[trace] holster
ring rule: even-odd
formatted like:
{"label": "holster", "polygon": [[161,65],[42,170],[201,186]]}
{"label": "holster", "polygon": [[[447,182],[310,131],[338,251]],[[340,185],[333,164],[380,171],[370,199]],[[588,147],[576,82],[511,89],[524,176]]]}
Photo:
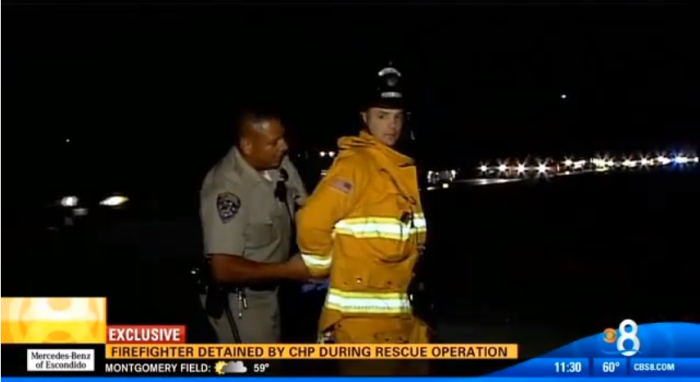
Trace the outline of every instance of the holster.
{"label": "holster", "polygon": [[216,282],[213,277],[210,262],[206,259],[200,266],[194,267],[191,271],[192,280],[198,293],[206,296],[204,307],[206,314],[210,317],[219,320],[225,314],[229,323],[234,338],[237,343],[241,343],[240,335],[229,302],[229,294],[236,291],[236,287]]}
{"label": "holster", "polygon": [[222,285],[215,282],[212,276],[211,267],[208,261],[205,261],[199,266],[192,269],[191,273],[193,277],[193,281],[199,294],[203,294],[206,296],[205,303],[205,310],[208,316],[219,320],[224,314],[224,309],[228,304],[228,294],[229,290]]}

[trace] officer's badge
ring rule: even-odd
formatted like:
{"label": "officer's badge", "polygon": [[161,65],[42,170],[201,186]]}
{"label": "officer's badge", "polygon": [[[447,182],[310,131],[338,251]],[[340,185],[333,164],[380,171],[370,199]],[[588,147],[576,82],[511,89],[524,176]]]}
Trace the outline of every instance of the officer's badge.
{"label": "officer's badge", "polygon": [[235,194],[228,192],[218,194],[216,203],[219,216],[223,223],[226,223],[233,219],[238,212],[240,208],[241,204],[240,200]]}

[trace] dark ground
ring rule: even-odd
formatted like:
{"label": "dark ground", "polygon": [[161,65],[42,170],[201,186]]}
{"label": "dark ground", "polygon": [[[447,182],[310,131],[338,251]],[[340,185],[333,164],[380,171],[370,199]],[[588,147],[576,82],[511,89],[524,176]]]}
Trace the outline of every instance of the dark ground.
{"label": "dark ground", "polygon": [[[696,170],[594,174],[480,187],[456,187],[428,192],[424,198],[429,224],[429,277],[438,315],[438,342],[495,342],[520,343],[523,357],[537,356],[576,339],[615,325],[623,318],[632,318],[641,323],[656,320],[684,320],[700,318],[700,308],[684,295],[697,285],[697,218],[700,214],[700,173]],[[4,295],[106,295],[109,299],[109,323],[188,323],[191,335],[207,340],[199,307],[191,292],[188,270],[200,255],[199,228],[197,220],[183,217],[162,221],[155,219],[123,222],[111,227],[89,227],[70,236],[22,231],[6,223],[3,227],[5,263],[3,278]],[[439,363],[439,373],[468,374],[503,367],[498,363],[478,364]]]}

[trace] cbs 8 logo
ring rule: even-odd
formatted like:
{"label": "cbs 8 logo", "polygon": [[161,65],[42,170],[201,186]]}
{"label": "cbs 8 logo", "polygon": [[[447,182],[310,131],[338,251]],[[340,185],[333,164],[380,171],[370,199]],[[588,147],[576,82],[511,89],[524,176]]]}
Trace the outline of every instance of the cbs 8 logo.
{"label": "cbs 8 logo", "polygon": [[[626,319],[621,322],[618,329],[617,349],[623,356],[630,357],[636,355],[639,351],[641,347],[641,343],[638,334],[639,327],[635,321],[630,319]],[[627,344],[631,345],[628,349]]]}

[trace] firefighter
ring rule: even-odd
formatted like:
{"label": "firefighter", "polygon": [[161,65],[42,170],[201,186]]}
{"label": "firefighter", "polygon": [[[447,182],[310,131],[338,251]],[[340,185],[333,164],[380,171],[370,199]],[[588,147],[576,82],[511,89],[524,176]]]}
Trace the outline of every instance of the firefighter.
{"label": "firefighter", "polygon": [[[340,138],[339,153],[329,172],[297,215],[298,242],[304,263],[314,278],[329,277],[330,285],[319,323],[319,340],[324,343],[379,343],[384,344],[427,343],[429,328],[424,322],[413,315],[408,291],[413,277],[414,266],[421,255],[426,238],[426,223],[421,204],[416,167],[413,159],[397,150],[397,146],[405,135],[403,95],[399,85],[401,74],[393,67],[381,69],[378,76],[380,87],[361,113],[364,126],[359,135]],[[415,369],[420,362],[393,361],[361,362],[342,361],[340,372],[345,375],[413,375],[425,373]]]}

